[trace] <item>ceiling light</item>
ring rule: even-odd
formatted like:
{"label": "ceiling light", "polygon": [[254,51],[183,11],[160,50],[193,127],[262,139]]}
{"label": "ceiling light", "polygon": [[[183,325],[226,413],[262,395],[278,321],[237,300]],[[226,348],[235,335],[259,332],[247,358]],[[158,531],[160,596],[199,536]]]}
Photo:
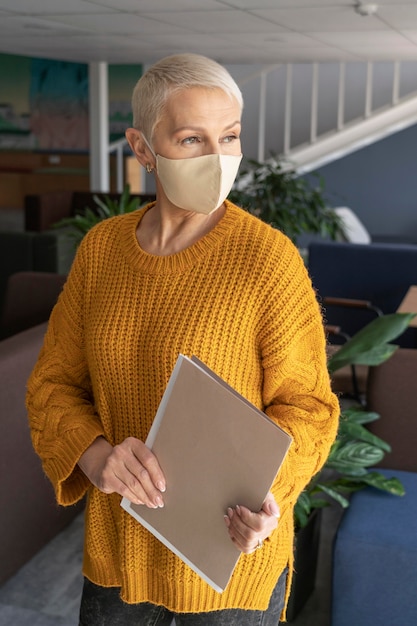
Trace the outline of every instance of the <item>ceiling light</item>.
{"label": "ceiling light", "polygon": [[356,12],[362,16],[366,16],[375,15],[377,12],[378,8],[378,4],[374,3],[368,3],[358,2],[355,7]]}

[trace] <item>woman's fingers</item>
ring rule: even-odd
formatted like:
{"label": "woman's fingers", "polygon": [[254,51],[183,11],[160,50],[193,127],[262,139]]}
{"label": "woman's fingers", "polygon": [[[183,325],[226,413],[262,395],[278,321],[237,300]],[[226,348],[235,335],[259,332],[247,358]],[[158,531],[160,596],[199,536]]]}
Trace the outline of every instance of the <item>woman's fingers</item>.
{"label": "woman's fingers", "polygon": [[142,503],[151,508],[156,508],[164,506],[162,495],[166,487],[164,475],[155,456],[142,441],[134,438],[128,438],[114,448],[107,462],[107,472],[111,482],[111,473],[119,483],[117,492],[136,503]]}
{"label": "woman's fingers", "polygon": [[243,506],[229,507],[225,520],[231,539],[242,552],[250,553],[260,546],[265,539],[268,538],[278,525],[279,509],[272,495],[269,493],[260,512],[253,512]]}
{"label": "woman's fingers", "polygon": [[154,454],[146,446],[142,441],[132,437],[113,447],[100,436],[86,451],[82,456],[79,462],[80,467],[95,486],[105,493],[117,493],[122,496],[137,504],[144,504],[151,508],[155,508],[164,506],[162,495],[166,488],[165,477]]}
{"label": "woman's fingers", "polygon": [[280,510],[278,504],[277,504],[273,495],[271,492],[268,492],[263,504],[262,509],[264,511],[268,514],[278,519],[280,516]]}

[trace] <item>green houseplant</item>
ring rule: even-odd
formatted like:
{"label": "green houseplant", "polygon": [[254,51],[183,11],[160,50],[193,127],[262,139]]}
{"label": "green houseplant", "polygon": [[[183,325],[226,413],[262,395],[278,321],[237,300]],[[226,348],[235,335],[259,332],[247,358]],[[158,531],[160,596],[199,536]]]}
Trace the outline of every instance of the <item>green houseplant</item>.
{"label": "green houseplant", "polygon": [[94,208],[85,207],[84,211],[71,217],[65,218],[55,224],[55,228],[59,228],[64,227],[68,229],[68,236],[73,239],[75,247],[77,247],[87,232],[94,226],[105,219],[118,215],[131,212],[139,208],[139,202],[138,198],[132,197],[130,193],[130,186],[126,184],[119,199],[113,199],[106,195],[100,198],[96,193],[93,197],[95,204]]}
{"label": "green houseplant", "polygon": [[[304,527],[315,509],[329,506],[333,501],[345,508],[349,506],[349,494],[369,486],[386,491],[394,495],[404,495],[404,488],[397,478],[386,478],[377,471],[369,469],[379,462],[390,449],[389,444],[371,433],[363,425],[380,418],[379,414],[368,411],[360,404],[342,410],[337,438],[332,447],[324,468],[309,484],[299,497],[295,509],[295,520],[297,529]],[[352,337],[329,359],[328,366],[330,374],[347,365],[378,365],[388,359],[399,346],[390,343],[404,332],[416,314],[395,313],[376,318]]]}
{"label": "green houseplant", "polygon": [[298,176],[294,169],[288,169],[280,159],[274,157],[266,163],[260,163],[255,160],[248,160],[247,165],[238,176],[229,199],[256,216],[282,231],[296,243],[300,235],[305,233],[316,234],[333,239],[343,235],[343,228],[340,219],[333,209],[327,205],[324,194],[324,182],[319,178],[316,186],[311,185],[305,178]]}

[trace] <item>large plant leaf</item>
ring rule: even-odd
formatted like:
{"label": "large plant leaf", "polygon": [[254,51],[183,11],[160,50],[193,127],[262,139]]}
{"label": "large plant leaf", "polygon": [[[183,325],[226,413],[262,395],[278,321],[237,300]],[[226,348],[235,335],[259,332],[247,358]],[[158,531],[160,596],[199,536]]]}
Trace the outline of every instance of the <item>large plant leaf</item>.
{"label": "large plant leaf", "polygon": [[330,501],[322,498],[318,498],[315,494],[311,499],[311,509],[324,508],[330,505]]}
{"label": "large plant leaf", "polygon": [[303,491],[300,495],[294,507],[294,515],[296,528],[302,528],[308,523],[311,513],[314,509],[323,508],[329,506],[330,502],[327,500],[312,496],[312,494],[308,491]]}
{"label": "large plant leaf", "polygon": [[316,486],[321,491],[327,494],[331,498],[340,504],[343,508],[347,508],[349,505],[349,500],[339,491],[330,485],[327,485],[319,482]]}
{"label": "large plant leaf", "polygon": [[[350,503],[349,495],[370,486],[396,496],[402,496],[405,492],[404,487],[400,481],[395,477],[387,478],[377,471],[367,471],[364,467],[360,475],[354,475],[348,476],[344,474],[340,475],[336,474],[336,478],[329,478],[325,480],[322,477],[322,473],[315,477],[300,495],[296,504],[294,512],[296,527],[301,528],[307,524],[312,511],[316,508],[321,508],[329,506],[333,502],[335,502],[344,508],[348,507]],[[317,496],[321,493],[326,494],[327,500]]]}
{"label": "large plant leaf", "polygon": [[[335,491],[342,494],[343,496],[347,496],[359,490],[363,489],[366,485],[363,480],[363,477],[354,477],[351,476],[347,477],[343,476],[334,480],[328,481],[325,484],[330,487]],[[366,472],[363,476],[367,476],[369,472]]]}
{"label": "large plant leaf", "polygon": [[308,514],[310,512],[311,508],[311,498],[307,491],[304,491],[300,493],[300,494],[297,501],[297,506],[306,513]]}
{"label": "large plant leaf", "polygon": [[334,469],[343,474],[351,476],[363,476],[365,473],[365,468],[373,466],[380,462],[384,456],[384,451],[376,447],[365,442],[357,441],[350,441],[332,450],[326,464],[328,468]]}
{"label": "large plant leaf", "polygon": [[296,525],[300,528],[305,526],[308,522],[310,514],[312,509],[311,500],[312,500],[311,495],[308,491],[303,491],[299,496],[295,505],[294,510],[294,516]]}
{"label": "large plant leaf", "polygon": [[354,439],[368,443],[386,452],[391,452],[391,446],[386,442],[372,433],[360,424],[352,423],[341,420],[339,428],[338,436],[344,438]]}
{"label": "large plant leaf", "polygon": [[381,418],[379,414],[375,412],[365,410],[362,406],[358,406],[356,407],[350,407],[342,411],[341,416],[341,421],[344,420],[348,421],[352,423],[360,424],[369,423]]}
{"label": "large plant leaf", "polygon": [[302,528],[307,525],[311,511],[311,507],[308,511],[301,507],[299,501],[297,501],[294,508],[294,514],[295,526],[298,528]]}
{"label": "large plant leaf", "polygon": [[110,199],[109,196],[105,196],[102,200],[97,194],[93,195],[93,199],[96,205],[96,211],[101,217],[103,219],[116,215],[116,206],[113,200]]}
{"label": "large plant leaf", "polygon": [[389,359],[398,348],[398,345],[388,344],[383,344],[362,352],[346,351],[335,353],[332,357],[328,367],[330,372],[331,373],[347,365],[358,365],[377,366]]}
{"label": "large plant leaf", "polygon": [[393,495],[399,496],[403,496],[405,493],[405,489],[400,480],[394,477],[388,478],[381,474],[377,472],[368,472],[362,481],[368,485],[387,492]]}
{"label": "large plant leaf", "polygon": [[330,374],[344,366],[352,364],[377,365],[388,359],[397,348],[396,346],[391,346],[387,343],[394,340],[404,332],[416,314],[410,313],[394,313],[376,318],[347,341],[335,354],[331,356],[328,362],[328,367]]}

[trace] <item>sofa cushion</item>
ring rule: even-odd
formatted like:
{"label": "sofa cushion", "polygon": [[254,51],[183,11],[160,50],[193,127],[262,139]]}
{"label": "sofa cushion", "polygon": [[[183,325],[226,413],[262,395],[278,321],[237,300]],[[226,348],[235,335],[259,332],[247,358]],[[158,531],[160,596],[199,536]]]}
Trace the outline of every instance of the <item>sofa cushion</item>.
{"label": "sofa cushion", "polygon": [[415,521],[417,517],[417,473],[394,470],[381,470],[385,475],[398,477],[405,486],[406,496],[398,497],[369,488],[353,494],[350,506],[344,515],[336,536],[333,563],[332,626],[369,626],[373,624],[400,624],[404,626],[415,626],[417,619],[416,573],[417,569],[417,537]]}

